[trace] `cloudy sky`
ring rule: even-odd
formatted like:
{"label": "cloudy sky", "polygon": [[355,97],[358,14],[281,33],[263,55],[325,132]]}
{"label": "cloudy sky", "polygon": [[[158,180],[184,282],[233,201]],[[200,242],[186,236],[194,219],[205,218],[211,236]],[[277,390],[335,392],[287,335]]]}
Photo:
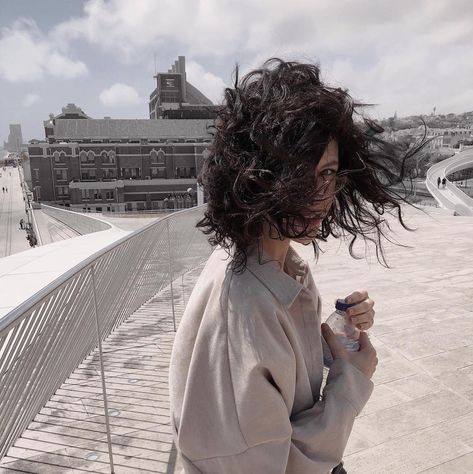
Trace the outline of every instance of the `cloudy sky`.
{"label": "cloudy sky", "polygon": [[437,113],[473,111],[473,1],[467,0],[133,0],[0,0],[0,141],[7,138],[9,123],[21,123],[25,140],[45,137],[42,123],[51,111],[57,115],[65,104],[74,102],[93,118],[148,118],[147,99],[155,86],[154,71],[166,71],[179,55],[186,55],[188,80],[215,102],[219,103],[224,86],[230,84],[235,62],[246,72],[272,56],[320,63],[324,77],[328,83],[345,87],[360,101],[378,104],[369,114],[375,118],[392,116],[396,110],[399,116],[430,113],[435,105]]}

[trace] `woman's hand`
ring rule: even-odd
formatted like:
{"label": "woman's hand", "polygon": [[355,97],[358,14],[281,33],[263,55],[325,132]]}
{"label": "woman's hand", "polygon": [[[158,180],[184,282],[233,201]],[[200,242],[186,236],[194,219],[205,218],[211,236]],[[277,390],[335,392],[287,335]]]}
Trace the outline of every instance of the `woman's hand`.
{"label": "woman's hand", "polygon": [[323,336],[329,347],[334,360],[337,359],[343,359],[350,363],[354,366],[369,378],[371,379],[376,369],[378,362],[377,354],[375,349],[371,343],[367,334],[362,332],[360,335],[359,341],[360,347],[358,351],[350,352],[337,340],[337,338],[329,326],[324,322],[321,327]]}
{"label": "woman's hand", "polygon": [[355,303],[355,305],[349,308],[346,313],[351,320],[353,324],[355,324],[358,329],[365,331],[372,327],[374,322],[375,312],[373,308],[374,306],[374,301],[370,299],[366,290],[361,290],[354,292],[345,298],[345,301],[350,304]]}

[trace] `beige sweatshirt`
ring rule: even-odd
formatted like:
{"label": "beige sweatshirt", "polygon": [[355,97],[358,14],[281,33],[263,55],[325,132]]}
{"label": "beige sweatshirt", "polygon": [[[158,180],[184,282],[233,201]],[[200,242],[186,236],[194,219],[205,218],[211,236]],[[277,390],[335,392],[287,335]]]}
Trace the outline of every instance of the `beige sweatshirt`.
{"label": "beige sweatshirt", "polygon": [[[336,359],[330,369],[322,396],[323,354],[321,331],[321,301],[309,268],[293,248],[289,247],[283,272],[275,261],[259,264],[256,246],[250,250],[246,271],[238,276],[227,267],[231,260],[225,250],[218,246],[207,262],[192,292],[175,338],[170,365],[171,424],[177,449],[186,473],[245,474],[326,474],[341,461],[355,418],[361,411],[372,393],[374,383],[350,363]],[[263,261],[270,258],[263,254]]]}

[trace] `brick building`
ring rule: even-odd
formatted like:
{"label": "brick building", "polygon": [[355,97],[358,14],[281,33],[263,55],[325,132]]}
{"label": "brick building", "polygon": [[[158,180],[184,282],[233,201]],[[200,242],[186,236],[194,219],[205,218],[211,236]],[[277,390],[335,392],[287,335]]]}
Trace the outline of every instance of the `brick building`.
{"label": "brick building", "polygon": [[164,119],[160,120],[140,119],[92,119],[74,104],[68,104],[60,114],[44,122],[46,141],[31,140],[28,148],[31,172],[30,188],[33,192],[35,200],[55,203],[82,210],[101,211],[149,210],[168,208],[184,208],[197,204],[199,191],[195,182],[202,157],[212,138],[207,127],[213,124],[212,119]]}

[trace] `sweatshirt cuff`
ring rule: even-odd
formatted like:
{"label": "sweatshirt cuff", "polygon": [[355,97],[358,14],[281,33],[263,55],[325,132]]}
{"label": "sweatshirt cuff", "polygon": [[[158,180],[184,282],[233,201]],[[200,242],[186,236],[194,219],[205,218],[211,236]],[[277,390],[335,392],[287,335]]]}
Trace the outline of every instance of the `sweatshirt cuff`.
{"label": "sweatshirt cuff", "polygon": [[335,359],[329,371],[326,384],[326,390],[333,392],[342,397],[352,404],[356,411],[357,415],[359,415],[369,399],[374,389],[374,384],[369,378],[352,364],[342,359]]}

